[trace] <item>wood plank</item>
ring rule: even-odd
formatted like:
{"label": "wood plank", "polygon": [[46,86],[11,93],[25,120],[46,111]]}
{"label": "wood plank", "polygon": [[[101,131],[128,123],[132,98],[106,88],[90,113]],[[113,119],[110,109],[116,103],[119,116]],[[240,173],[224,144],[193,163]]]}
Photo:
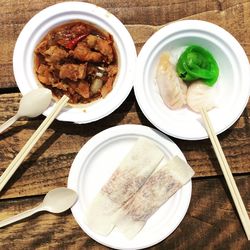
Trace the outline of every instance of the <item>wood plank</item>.
{"label": "wood plank", "polygon": [[[0,220],[30,208],[41,202],[43,195],[53,188],[67,185],[67,180],[70,167],[79,149],[93,136],[104,129],[121,124],[141,124],[153,127],[142,113],[135,100],[135,96],[132,92],[123,105],[109,116],[93,124],[79,125],[56,121],[49,128],[30,153],[6,187],[0,194]],[[193,182],[193,189],[191,202],[188,212],[181,224],[167,239],[150,249],[160,250],[167,249],[250,249],[250,244],[247,240],[228,191],[210,142],[206,140],[191,142],[172,138],[184,153],[188,161],[196,172]],[[138,1],[126,0],[91,0],[89,1],[107,9],[118,17],[126,26],[133,38],[138,52],[149,37],[167,23],[181,19],[197,19],[209,21],[217,24],[229,31],[242,45],[250,60],[250,4],[249,0],[206,1],[162,0],[143,0]],[[0,249],[102,249],[109,249],[97,243],[86,235],[76,223],[71,213],[67,212],[57,215],[43,213],[0,230]],[[0,124],[16,113],[20,96],[16,87],[12,67],[12,56],[16,40],[20,32],[29,19],[40,10],[61,0],[32,1],[22,0],[16,1],[12,0],[8,1],[0,0],[1,43],[0,58]],[[219,136],[223,149],[231,167],[244,202],[250,215],[250,199],[249,195],[250,171],[250,129],[250,102],[239,119],[232,127]],[[5,133],[0,135],[0,175],[20,150],[45,117],[40,116],[33,119],[21,119]]]}
{"label": "wood plank", "polygon": [[[237,215],[230,196],[224,182],[221,178],[212,178],[208,179],[194,179],[192,195],[190,206],[184,219],[176,230],[166,239],[159,244],[149,249],[157,250],[170,249],[180,250],[189,249],[249,249],[250,245],[246,237]],[[0,249],[47,249],[51,248],[56,249],[90,249],[99,250],[108,249],[88,237],[80,228],[75,221],[70,211],[57,215],[45,213],[37,215],[8,227],[1,229],[0,240]],[[42,196],[27,199],[5,200],[1,201],[0,220],[21,212],[34,206],[41,202]],[[250,180],[250,176],[236,176],[236,181],[249,214],[250,214],[250,197],[248,194]]]}
{"label": "wood plank", "polygon": [[[138,51],[147,39],[164,24],[181,19],[198,19],[216,23],[230,32],[241,44],[250,59],[250,43],[248,38],[250,35],[250,11],[250,2],[246,1],[190,1],[176,0],[172,1],[168,0],[162,0],[158,1],[154,0],[136,1],[129,0],[109,1],[89,1],[107,9],[121,20],[127,27],[134,39]],[[31,17],[44,8],[61,1],[50,0],[44,1],[34,0],[31,7],[28,1],[24,0],[16,1],[6,1],[0,0],[0,11],[1,35],[0,66],[0,88],[10,88],[16,86],[12,69],[12,58],[15,42],[21,30]]]}
{"label": "wood plank", "polygon": [[[0,199],[7,198],[20,197],[45,193],[49,190],[57,186],[66,185],[70,167],[77,153],[80,149],[91,137],[105,129],[113,126],[125,124],[142,124],[147,126],[154,127],[144,116],[135,102],[135,98],[132,92],[126,102],[116,111],[102,120],[89,124],[84,124],[80,125],[56,121],[52,124],[35,146],[9,182],[1,194]],[[218,137],[233,173],[250,173],[250,168],[249,164],[250,160],[250,132],[249,128],[250,122],[249,118],[250,100],[248,106],[238,121],[229,129]],[[0,135],[0,158],[2,161],[0,167],[0,175],[4,171],[34,132],[41,123],[43,116],[31,119],[23,119],[17,122],[8,130],[4,133]],[[221,171],[209,140],[193,141],[188,141],[171,138],[181,149],[190,164],[194,169],[196,173],[195,177],[201,177],[221,175]],[[20,94],[0,94],[0,122],[12,116],[16,111],[20,98]]]}

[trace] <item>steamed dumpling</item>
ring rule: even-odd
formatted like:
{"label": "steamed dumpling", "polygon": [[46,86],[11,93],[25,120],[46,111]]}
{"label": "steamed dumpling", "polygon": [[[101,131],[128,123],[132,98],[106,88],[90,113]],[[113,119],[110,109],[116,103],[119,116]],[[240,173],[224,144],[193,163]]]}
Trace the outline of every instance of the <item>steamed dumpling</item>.
{"label": "steamed dumpling", "polygon": [[200,112],[201,107],[202,107],[208,111],[215,107],[216,106],[215,99],[215,88],[211,87],[208,86],[201,81],[196,81],[189,86],[187,92],[187,103],[190,108],[194,111],[196,112]]}
{"label": "steamed dumpling", "polygon": [[176,72],[175,66],[170,62],[170,57],[168,53],[163,53],[160,58],[160,61],[158,67],[156,76],[156,80],[160,93],[161,96],[164,102],[169,108],[174,110],[182,108],[186,103],[186,99],[187,87],[185,83],[178,76]]}

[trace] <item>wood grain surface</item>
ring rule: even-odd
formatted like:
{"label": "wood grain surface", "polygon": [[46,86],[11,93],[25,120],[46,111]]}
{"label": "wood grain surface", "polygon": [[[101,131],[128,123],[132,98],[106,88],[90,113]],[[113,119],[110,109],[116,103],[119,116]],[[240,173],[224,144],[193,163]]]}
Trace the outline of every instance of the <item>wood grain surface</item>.
{"label": "wood grain surface", "polygon": [[[250,245],[247,241],[237,215],[230,196],[225,191],[227,190],[223,178],[211,178],[209,179],[194,179],[193,184],[192,199],[187,214],[177,229],[165,240],[155,246],[150,248],[154,250],[177,249],[183,250],[188,249],[248,249]],[[70,212],[66,212],[62,214],[56,215],[43,213],[35,215],[11,226],[1,230],[0,239],[0,243],[1,249],[79,249],[87,249],[102,250],[107,248],[97,243],[86,235],[78,226]],[[37,205],[42,201],[42,197],[35,197],[31,198],[21,198],[17,200],[2,200],[1,207],[0,220],[18,213]],[[250,176],[240,176],[235,179],[240,190],[249,190]],[[249,211],[250,208],[250,198],[247,193],[243,193],[242,196]]]}
{"label": "wood grain surface", "polygon": [[[102,120],[87,125],[77,125],[64,122],[54,121],[35,146],[0,195],[0,220],[18,213],[37,205],[46,193],[53,188],[66,185],[70,167],[79,149],[95,134],[107,128],[122,124],[141,124],[153,127],[142,113],[136,101],[133,90],[124,103],[114,112]],[[159,250],[172,249],[210,249],[250,249],[250,244],[247,240],[223,177],[215,155],[209,140],[204,140],[192,142],[171,138],[180,147],[188,161],[195,171],[191,203],[185,218],[174,232],[167,239],[149,249]],[[231,33],[241,44],[250,60],[250,1],[222,0],[213,1],[163,0],[97,0],[95,1],[86,1],[105,8],[119,18],[126,26],[134,40],[138,53],[143,45],[152,34],[168,23],[182,19],[196,19],[208,21],[219,25]],[[0,229],[0,249],[82,249],[99,250],[108,249],[87,236],[80,228],[69,211],[58,215],[42,213],[8,227]],[[47,0],[28,0],[8,1],[0,0],[1,45],[0,54],[0,125],[16,113],[21,96],[15,82],[12,66],[12,57],[16,40],[22,29],[29,19],[45,7],[63,1]],[[249,194],[250,182],[250,100],[243,113],[233,126],[219,136],[219,139],[235,178],[248,212],[250,215],[250,198]],[[43,120],[43,115],[32,119],[22,118],[7,130],[4,134],[0,134],[0,176]]]}
{"label": "wood grain surface", "polygon": [[[126,124],[141,124],[152,127],[155,127],[147,121],[135,101],[134,93],[131,93],[126,102],[122,104],[120,108],[110,115],[100,121],[94,123],[79,126],[79,125],[54,121],[53,123],[34,147],[28,157],[19,168],[15,175],[4,189],[1,198],[12,198],[18,196],[36,195],[46,192],[55,187],[66,184],[69,169],[77,153],[84,144],[93,136],[104,129],[117,125]],[[250,109],[250,101],[249,104],[239,120],[228,130],[220,135],[219,138],[225,154],[233,173],[237,174],[249,173],[250,169],[249,165],[250,159],[250,123],[248,116]],[[209,140],[204,140],[192,142],[171,138],[180,148],[183,152],[189,163],[194,169],[196,173],[194,177],[201,177],[221,175],[221,170]],[[23,119],[17,122],[6,132],[0,136],[0,158],[3,159],[0,168],[0,174],[3,172],[41,123],[43,116],[39,116],[41,120],[37,119]],[[21,95],[17,93],[15,94],[2,94],[0,100],[0,121],[3,121],[11,117],[16,112]],[[55,171],[57,179],[53,178]]]}

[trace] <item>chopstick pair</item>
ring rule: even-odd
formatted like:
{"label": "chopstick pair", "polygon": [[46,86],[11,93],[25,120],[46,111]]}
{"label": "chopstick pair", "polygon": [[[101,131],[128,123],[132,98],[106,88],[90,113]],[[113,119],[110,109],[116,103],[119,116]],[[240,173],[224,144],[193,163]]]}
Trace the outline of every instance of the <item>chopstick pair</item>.
{"label": "chopstick pair", "polygon": [[63,107],[65,106],[69,99],[65,94],[57,103],[52,111],[33,134],[21,150],[16,156],[9,166],[6,169],[0,178],[0,191],[2,190],[5,185],[20,165],[24,159],[39,139],[46,130],[57,116]]}
{"label": "chopstick pair", "polygon": [[201,114],[208,134],[219,162],[221,168],[227,184],[234,202],[235,206],[237,210],[248,240],[250,240],[250,222],[248,214],[245,207],[238,189],[227,161],[223,152],[217,136],[216,135],[208,115],[206,110],[203,108],[201,108]]}

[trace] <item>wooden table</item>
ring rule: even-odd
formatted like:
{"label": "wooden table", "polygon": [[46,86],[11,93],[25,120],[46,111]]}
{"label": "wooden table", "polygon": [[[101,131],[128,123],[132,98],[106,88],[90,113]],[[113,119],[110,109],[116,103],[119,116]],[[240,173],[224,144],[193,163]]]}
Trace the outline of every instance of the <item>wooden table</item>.
{"label": "wooden table", "polygon": [[[5,188],[0,194],[0,220],[18,213],[30,208],[41,202],[45,193],[54,188],[66,185],[70,167],[79,149],[95,134],[109,127],[121,124],[141,124],[153,127],[144,116],[137,104],[132,91],[128,98],[117,110],[107,117],[93,124],[77,125],[55,121],[53,123],[39,141]],[[186,141],[172,138],[182,151],[190,164],[196,172],[193,182],[193,189],[191,203],[185,218],[177,229],[166,239],[151,249],[250,249],[250,245],[247,240],[209,140],[195,141]],[[104,1],[89,1],[107,9],[118,17],[127,27],[134,39],[138,52],[147,39],[162,25],[180,19],[199,19],[209,21],[217,24],[229,31],[242,45],[250,60],[250,1],[224,1],[152,0],[136,1],[132,0]],[[75,221],[70,211],[59,215],[47,214],[41,214],[0,230],[0,249],[108,249],[93,240],[84,233]],[[59,1],[51,0],[42,1],[12,0],[8,1],[0,0],[1,45],[0,54],[0,124],[15,114],[21,96],[15,82],[12,69],[12,56],[15,42],[21,30],[27,21],[40,10]],[[226,156],[247,209],[250,214],[250,197],[249,192],[250,186],[250,101],[248,105],[236,123],[219,137]],[[21,119],[4,133],[0,135],[0,175],[4,171],[45,117],[41,116],[33,119]]]}

